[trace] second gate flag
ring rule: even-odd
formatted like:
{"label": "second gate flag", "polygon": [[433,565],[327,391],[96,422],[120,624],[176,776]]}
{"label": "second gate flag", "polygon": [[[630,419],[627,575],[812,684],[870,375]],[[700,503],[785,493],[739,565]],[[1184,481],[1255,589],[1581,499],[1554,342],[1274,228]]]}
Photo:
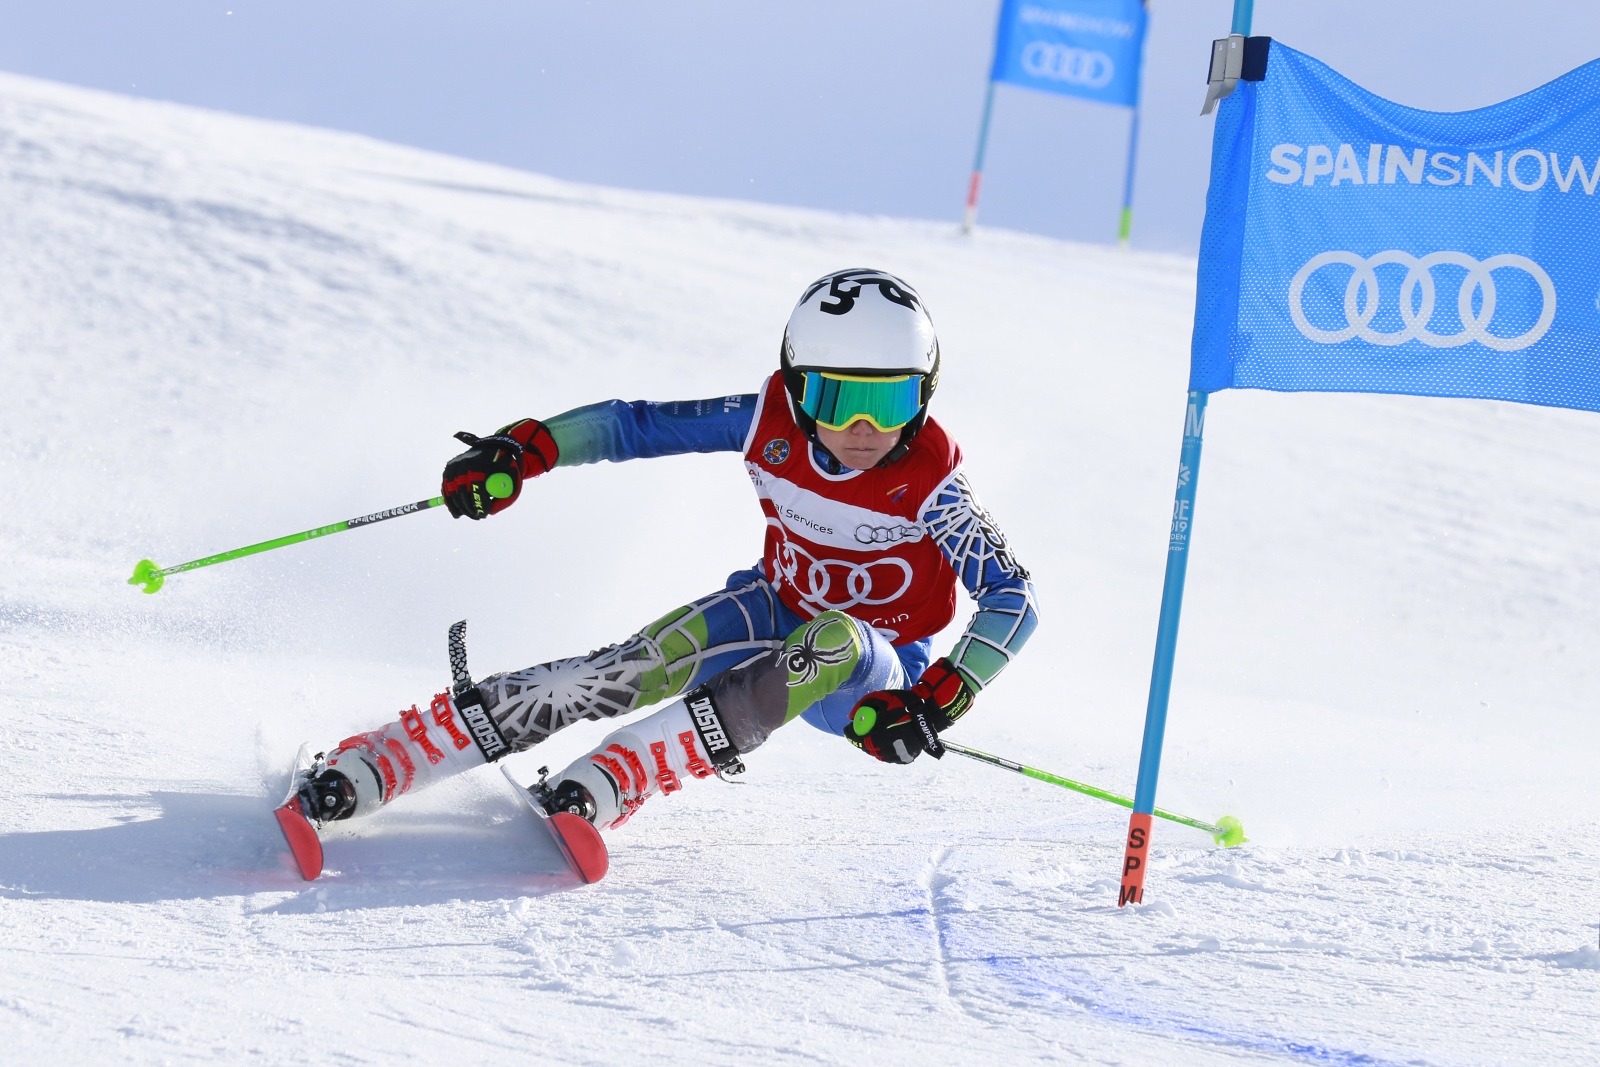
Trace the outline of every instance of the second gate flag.
{"label": "second gate flag", "polygon": [[1038,90],[1081,97],[1105,103],[1134,107],[1138,103],[1139,66],[1147,17],[1142,0],[1005,0],[1001,13],[991,80]]}
{"label": "second gate flag", "polygon": [[1202,239],[1190,389],[1207,393],[1231,387],[1477,397],[1600,411],[1600,59],[1521,96],[1474,112],[1436,113],[1400,106],[1366,91],[1321,63],[1274,40],[1250,39],[1243,79],[1218,110],[1207,213]]}

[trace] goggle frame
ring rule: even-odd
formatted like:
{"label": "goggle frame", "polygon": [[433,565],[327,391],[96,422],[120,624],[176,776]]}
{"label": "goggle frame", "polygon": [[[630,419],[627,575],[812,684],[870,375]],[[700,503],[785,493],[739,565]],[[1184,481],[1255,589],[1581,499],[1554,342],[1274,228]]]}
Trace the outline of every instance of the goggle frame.
{"label": "goggle frame", "polygon": [[[919,373],[867,375],[815,370],[802,370],[803,389],[799,404],[800,409],[819,426],[830,430],[841,431],[863,419],[880,432],[895,432],[910,424],[922,411],[926,375]],[[823,383],[833,383],[836,387],[829,391]],[[840,411],[846,413],[840,421]]]}

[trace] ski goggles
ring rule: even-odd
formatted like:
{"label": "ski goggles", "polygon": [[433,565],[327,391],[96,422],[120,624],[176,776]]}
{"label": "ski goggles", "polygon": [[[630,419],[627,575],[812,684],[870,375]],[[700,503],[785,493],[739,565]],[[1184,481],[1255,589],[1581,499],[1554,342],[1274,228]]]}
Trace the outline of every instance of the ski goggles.
{"label": "ski goggles", "polygon": [[835,373],[806,371],[800,409],[820,426],[832,430],[843,430],[863,418],[878,430],[887,432],[900,429],[913,420],[922,409],[923,374],[914,374],[886,377],[867,377]]}

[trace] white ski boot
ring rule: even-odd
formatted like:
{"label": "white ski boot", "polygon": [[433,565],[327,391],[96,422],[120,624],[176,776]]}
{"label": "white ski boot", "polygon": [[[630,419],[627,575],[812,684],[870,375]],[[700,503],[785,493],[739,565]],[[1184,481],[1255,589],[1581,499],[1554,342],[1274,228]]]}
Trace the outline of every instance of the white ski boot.
{"label": "white ski boot", "polygon": [[652,795],[679,791],[685,779],[738,774],[744,769],[705,686],[700,687],[655,713],[630,723],[606,736],[595,750],[577,760],[552,779],[543,779],[534,789],[547,811],[579,815],[603,830],[622,825]]}

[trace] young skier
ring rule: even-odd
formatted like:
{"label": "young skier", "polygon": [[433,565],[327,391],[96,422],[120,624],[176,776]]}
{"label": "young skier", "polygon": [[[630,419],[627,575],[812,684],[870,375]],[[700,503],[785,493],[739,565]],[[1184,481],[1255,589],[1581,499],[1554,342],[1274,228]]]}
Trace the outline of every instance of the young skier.
{"label": "young skier", "polygon": [[[577,720],[622,717],[676,696],[664,709],[628,721],[565,770],[531,788],[545,811],[578,814],[602,830],[622,823],[652,795],[677,791],[687,779],[734,774],[775,729],[798,717],[844,738],[880,761],[908,764],[924,751],[941,757],[940,738],[1026,642],[1037,621],[1032,584],[961,472],[961,449],[927,410],[938,381],[940,352],[931,320],[916,290],[882,270],[844,270],[807,287],[786,325],[777,371],[756,394],[671,403],[605,401],[544,420],[522,419],[488,437],[457,434],[470,447],[445,465],[442,493],[453,516],[480,520],[512,506],[526,481],[559,467],[697,452],[741,452],[767,521],[764,552],[757,566],[731,575],[724,588],[658,619],[622,643],[471,683],[459,623],[450,635],[455,686],[377,729],[346,739],[300,775],[296,797],[304,814],[320,824],[363,816],[444,776],[527,749]],[[930,664],[932,637],[953,619],[958,580],[977,602],[977,611],[949,655]]]}

